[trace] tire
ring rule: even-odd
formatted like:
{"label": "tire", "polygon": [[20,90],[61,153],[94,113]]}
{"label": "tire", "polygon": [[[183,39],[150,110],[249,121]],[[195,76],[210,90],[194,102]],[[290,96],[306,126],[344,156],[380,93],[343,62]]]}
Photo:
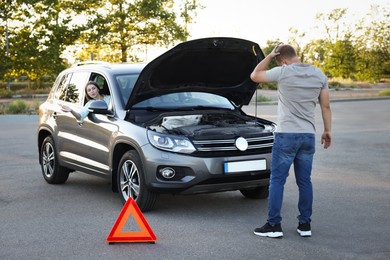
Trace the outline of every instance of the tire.
{"label": "tire", "polygon": [[52,136],[47,136],[44,140],[41,146],[40,153],[41,168],[43,176],[46,181],[51,184],[61,184],[66,182],[69,176],[70,171],[68,168],[60,166],[58,160],[58,156],[56,152],[55,145]]}
{"label": "tire", "polygon": [[130,197],[136,202],[141,211],[145,212],[151,210],[154,206],[157,199],[157,194],[150,192],[147,188],[145,182],[145,178],[141,161],[139,156],[136,151],[131,150],[126,152],[122,157],[120,161],[117,173],[117,186],[119,189],[119,195],[122,203],[125,203],[128,199]]}
{"label": "tire", "polygon": [[258,188],[240,190],[240,191],[246,198],[257,199],[264,199],[268,198],[269,192],[269,186],[262,186],[260,187],[256,187]]}

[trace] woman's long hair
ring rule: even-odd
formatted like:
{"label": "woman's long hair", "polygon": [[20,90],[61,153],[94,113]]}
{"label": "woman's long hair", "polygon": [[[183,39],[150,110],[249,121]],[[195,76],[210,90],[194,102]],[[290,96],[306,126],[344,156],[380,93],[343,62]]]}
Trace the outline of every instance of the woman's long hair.
{"label": "woman's long hair", "polygon": [[94,85],[100,92],[100,88],[96,82],[92,81],[88,81],[85,87],[85,97],[86,101],[88,101],[92,99],[93,98],[89,97],[88,93],[87,92],[87,86],[92,85]]}

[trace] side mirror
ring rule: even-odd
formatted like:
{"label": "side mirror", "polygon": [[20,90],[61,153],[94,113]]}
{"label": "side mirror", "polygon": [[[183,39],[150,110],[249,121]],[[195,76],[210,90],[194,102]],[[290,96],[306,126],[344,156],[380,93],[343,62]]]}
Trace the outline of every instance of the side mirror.
{"label": "side mirror", "polygon": [[96,101],[92,101],[88,107],[88,111],[91,113],[98,114],[112,114],[112,113],[109,109],[108,111],[108,106],[106,102],[102,100],[94,100]]}

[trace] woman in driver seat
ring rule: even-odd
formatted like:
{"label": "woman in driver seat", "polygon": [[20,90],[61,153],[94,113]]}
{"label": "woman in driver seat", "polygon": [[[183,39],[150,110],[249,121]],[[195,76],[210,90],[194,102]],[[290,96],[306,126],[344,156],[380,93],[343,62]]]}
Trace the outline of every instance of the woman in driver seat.
{"label": "woman in driver seat", "polygon": [[107,103],[108,107],[110,103],[110,95],[104,95],[100,94],[100,89],[96,82],[92,81],[90,81],[86,84],[85,91],[85,96],[87,100],[88,101],[80,111],[81,112],[77,112],[65,105],[61,105],[61,110],[64,112],[69,112],[77,119],[79,123],[82,123],[84,119],[88,116],[89,112],[88,108],[91,102],[95,100],[103,100]]}

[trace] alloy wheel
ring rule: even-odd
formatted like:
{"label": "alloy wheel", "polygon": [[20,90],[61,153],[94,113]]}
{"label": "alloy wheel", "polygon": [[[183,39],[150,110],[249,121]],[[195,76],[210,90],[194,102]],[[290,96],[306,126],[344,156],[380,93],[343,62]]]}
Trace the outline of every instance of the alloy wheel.
{"label": "alloy wheel", "polygon": [[130,197],[135,200],[138,198],[140,190],[140,181],[139,172],[135,163],[130,160],[127,160],[122,166],[121,170],[120,179],[120,183],[122,195],[126,200]]}
{"label": "alloy wheel", "polygon": [[43,150],[42,151],[42,162],[44,174],[49,178],[53,175],[55,164],[55,155],[53,147],[48,141],[45,145]]}

